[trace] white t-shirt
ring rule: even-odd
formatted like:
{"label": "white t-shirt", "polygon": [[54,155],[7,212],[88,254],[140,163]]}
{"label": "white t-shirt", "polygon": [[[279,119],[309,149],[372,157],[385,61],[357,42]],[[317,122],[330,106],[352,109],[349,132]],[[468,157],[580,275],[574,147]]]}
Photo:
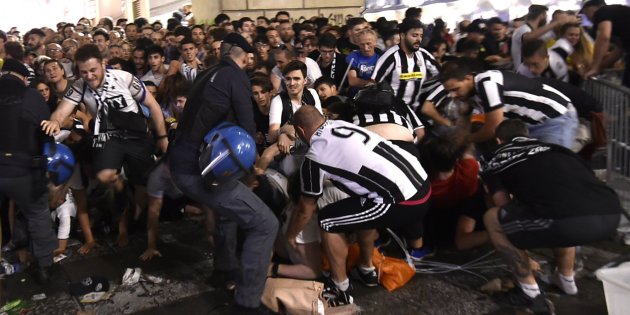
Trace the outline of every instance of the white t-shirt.
{"label": "white t-shirt", "polygon": [[[276,95],[272,100],[270,105],[269,118],[269,122],[270,126],[276,124],[281,125],[283,107],[282,100],[280,95]],[[323,114],[320,100],[317,93],[314,89],[308,88],[307,91],[311,93],[315,101],[315,107],[319,112]],[[297,104],[293,101],[291,101],[294,114],[302,105],[301,103]]]}
{"label": "white t-shirt", "polygon": [[[316,61],[315,61],[310,58],[306,57],[305,62],[307,69],[307,82],[306,87],[312,88],[316,80],[322,76],[321,70],[318,65]],[[281,70],[276,66],[272,70],[272,75],[278,77],[282,83],[279,88],[279,92],[284,91],[284,87],[283,80],[284,82],[284,77]]]}
{"label": "white t-shirt", "polygon": [[[524,35],[533,31],[529,24],[525,23],[514,31],[512,35],[511,42],[511,50],[512,60],[514,65],[514,69],[517,70],[522,62],[522,51],[523,37]],[[555,37],[554,31],[549,31],[539,38],[546,42],[546,41]]]}
{"label": "white t-shirt", "polygon": [[[574,50],[568,40],[561,38],[550,48],[548,49],[549,61],[549,68],[544,71],[540,76],[567,82],[569,81],[568,68],[566,59]],[[538,77],[531,72],[523,62],[517,70],[518,73],[527,77],[533,78]]]}

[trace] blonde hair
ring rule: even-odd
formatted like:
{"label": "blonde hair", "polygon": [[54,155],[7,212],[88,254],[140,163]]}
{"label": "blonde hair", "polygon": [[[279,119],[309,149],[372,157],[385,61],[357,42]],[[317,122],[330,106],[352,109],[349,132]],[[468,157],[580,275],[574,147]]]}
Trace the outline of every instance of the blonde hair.
{"label": "blonde hair", "polygon": [[576,24],[567,24],[562,27],[561,32],[563,37],[570,28],[578,28],[580,31],[580,37],[578,43],[574,47],[574,52],[568,57],[568,62],[574,66],[588,68],[592,62],[594,46],[593,41],[585,32],[579,24],[575,23]]}

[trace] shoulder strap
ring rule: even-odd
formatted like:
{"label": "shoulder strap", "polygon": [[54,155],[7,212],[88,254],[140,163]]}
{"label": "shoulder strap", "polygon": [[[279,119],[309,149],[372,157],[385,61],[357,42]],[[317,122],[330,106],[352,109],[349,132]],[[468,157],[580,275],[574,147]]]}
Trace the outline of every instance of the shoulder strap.
{"label": "shoulder strap", "polygon": [[281,124],[279,125],[283,126],[286,122],[290,122],[292,120],[293,114],[293,110],[290,98],[287,92],[285,91],[284,91],[279,94],[281,99],[283,108],[282,109]]}

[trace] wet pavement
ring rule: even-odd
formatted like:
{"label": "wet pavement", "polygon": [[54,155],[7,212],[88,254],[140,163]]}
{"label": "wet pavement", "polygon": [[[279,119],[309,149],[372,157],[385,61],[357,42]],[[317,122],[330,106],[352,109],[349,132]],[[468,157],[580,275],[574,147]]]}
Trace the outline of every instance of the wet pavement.
{"label": "wet pavement", "polygon": [[[75,240],[66,252],[67,258],[54,265],[51,283],[45,286],[37,285],[27,271],[0,279],[0,306],[13,299],[23,299],[31,305],[30,314],[225,314],[229,300],[227,292],[212,285],[209,279],[212,275],[213,263],[212,254],[206,241],[202,217],[194,217],[161,223],[158,246],[163,256],[144,263],[138,258],[145,249],[145,233],[140,230],[130,235],[130,245],[121,248],[114,245],[114,236],[102,236],[97,240],[98,246],[90,253],[84,256],[77,253],[80,243]],[[509,275],[495,253],[491,255],[474,264],[474,268],[446,273],[418,274],[404,287],[391,293],[381,287],[369,289],[355,283],[352,295],[363,314],[516,314],[515,310],[501,309],[490,296],[479,290],[490,279],[501,277],[508,280]],[[607,314],[602,284],[593,275],[594,270],[620,256],[630,254],[630,246],[625,246],[617,239],[582,248],[584,268],[578,275],[577,284],[579,288],[579,294],[573,297],[562,295],[554,288],[544,285],[542,287],[555,305],[557,314]],[[83,303],[68,293],[68,284],[88,276],[102,276],[110,280],[110,298],[94,303]],[[460,266],[488,253],[490,248],[467,252],[440,251],[431,260]],[[131,285],[121,285],[126,268],[142,268],[142,273],[162,278],[162,283],[141,282]],[[542,250],[534,253],[536,259],[543,262],[551,260],[551,252]],[[46,293],[46,299],[34,301],[33,295]]]}

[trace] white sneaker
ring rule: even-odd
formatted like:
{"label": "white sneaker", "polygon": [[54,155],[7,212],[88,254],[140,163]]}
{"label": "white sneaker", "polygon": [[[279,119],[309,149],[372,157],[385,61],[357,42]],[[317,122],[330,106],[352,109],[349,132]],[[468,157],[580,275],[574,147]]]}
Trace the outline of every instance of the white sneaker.
{"label": "white sneaker", "polygon": [[570,295],[576,295],[578,291],[578,289],[575,283],[575,279],[568,280],[557,271],[556,271],[554,275],[552,277],[552,283],[563,291],[565,294]]}

